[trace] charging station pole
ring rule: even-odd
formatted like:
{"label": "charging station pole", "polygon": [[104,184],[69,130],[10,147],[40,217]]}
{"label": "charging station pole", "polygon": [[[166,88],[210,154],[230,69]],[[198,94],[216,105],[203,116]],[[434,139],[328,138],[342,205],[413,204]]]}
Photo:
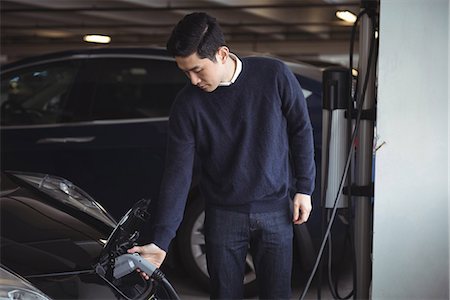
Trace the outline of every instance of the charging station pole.
{"label": "charging station pole", "polygon": [[[375,48],[370,62],[368,61],[371,43],[373,39],[372,21],[366,13],[361,19],[361,27],[359,41],[359,81],[357,94],[361,96],[363,92],[364,81],[368,72],[368,84],[364,99],[358,99],[364,102],[361,121],[358,135],[358,139],[355,157],[356,164],[355,177],[355,183],[359,190],[364,191],[354,197],[355,221],[355,234],[356,272],[356,290],[355,299],[370,299],[369,291],[371,282],[372,264],[371,260],[372,240],[372,197],[371,193],[372,177],[373,146],[374,134],[375,108],[375,59],[376,53]],[[373,0],[361,0],[361,9],[376,9],[377,1]]]}

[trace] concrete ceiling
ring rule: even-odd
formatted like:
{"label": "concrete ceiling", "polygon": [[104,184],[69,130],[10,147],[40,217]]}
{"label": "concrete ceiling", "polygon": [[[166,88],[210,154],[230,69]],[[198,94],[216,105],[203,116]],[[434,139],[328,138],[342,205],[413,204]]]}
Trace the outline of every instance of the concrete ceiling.
{"label": "concrete ceiling", "polygon": [[96,0],[1,0],[1,57],[2,63],[37,54],[84,47],[99,47],[82,41],[83,35],[95,33],[109,35],[113,39],[109,46],[150,46],[165,47],[165,43],[173,27],[182,16],[193,11],[204,11],[216,17],[224,30],[227,43],[233,51],[240,54],[255,53],[269,53],[277,56],[319,64],[324,61],[345,64],[349,47],[351,32],[351,24],[339,20],[335,15],[336,10],[349,10],[356,14],[360,11],[360,1],[352,0],[199,0]]}

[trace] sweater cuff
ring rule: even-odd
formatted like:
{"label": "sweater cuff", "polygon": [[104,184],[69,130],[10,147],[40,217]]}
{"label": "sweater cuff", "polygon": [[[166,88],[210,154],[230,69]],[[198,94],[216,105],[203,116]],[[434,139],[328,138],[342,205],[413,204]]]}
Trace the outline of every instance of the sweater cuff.
{"label": "sweater cuff", "polygon": [[166,252],[168,252],[169,247],[174,235],[170,230],[165,230],[161,228],[155,230],[153,234],[153,238],[152,242],[158,246],[160,248]]}
{"label": "sweater cuff", "polygon": [[311,196],[314,190],[314,183],[310,184],[309,183],[301,182],[297,181],[296,186],[296,193],[306,194],[307,195]]}

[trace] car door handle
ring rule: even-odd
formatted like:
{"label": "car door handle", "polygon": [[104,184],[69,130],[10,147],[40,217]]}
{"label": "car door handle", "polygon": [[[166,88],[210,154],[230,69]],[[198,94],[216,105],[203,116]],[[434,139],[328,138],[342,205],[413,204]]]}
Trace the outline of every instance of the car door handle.
{"label": "car door handle", "polygon": [[86,137],[72,137],[52,138],[44,138],[40,139],[35,143],[39,144],[58,143],[87,143],[93,141],[95,138],[95,136],[90,136]]}

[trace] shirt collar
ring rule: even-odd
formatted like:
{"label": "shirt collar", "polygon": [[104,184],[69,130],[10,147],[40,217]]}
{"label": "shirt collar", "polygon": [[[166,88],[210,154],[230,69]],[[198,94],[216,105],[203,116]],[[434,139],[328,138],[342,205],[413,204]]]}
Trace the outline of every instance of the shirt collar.
{"label": "shirt collar", "polygon": [[240,59],[234,54],[233,53],[229,53],[229,55],[236,63],[236,68],[233,76],[230,81],[224,82],[219,83],[219,86],[229,86],[235,82],[242,70],[242,63]]}

